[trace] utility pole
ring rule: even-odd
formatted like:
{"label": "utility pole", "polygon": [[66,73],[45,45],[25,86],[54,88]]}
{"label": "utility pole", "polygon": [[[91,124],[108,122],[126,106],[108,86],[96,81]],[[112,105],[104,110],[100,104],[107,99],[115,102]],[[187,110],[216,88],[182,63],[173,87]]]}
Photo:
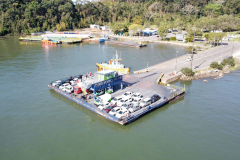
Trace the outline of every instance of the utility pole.
{"label": "utility pole", "polygon": [[193,28],[194,32],[193,43],[192,51],[191,62],[191,70],[192,68],[193,56],[194,46],[195,38],[195,34],[196,28],[195,27]]}
{"label": "utility pole", "polygon": [[176,71],[177,67],[177,57],[178,51],[176,51],[176,59],[175,72],[175,76],[177,73]]}
{"label": "utility pole", "polygon": [[232,50],[231,56],[233,56],[233,53],[234,47],[233,45]]}

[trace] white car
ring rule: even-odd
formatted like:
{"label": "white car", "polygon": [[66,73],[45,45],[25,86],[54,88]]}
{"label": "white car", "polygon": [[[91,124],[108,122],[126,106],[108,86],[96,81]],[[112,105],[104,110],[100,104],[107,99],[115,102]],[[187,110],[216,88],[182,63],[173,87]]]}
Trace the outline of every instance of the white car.
{"label": "white car", "polygon": [[121,96],[126,97],[132,97],[133,94],[134,93],[129,91],[125,93]]}
{"label": "white car", "polygon": [[68,93],[72,93],[73,89],[73,87],[71,86],[65,86],[62,90]]}
{"label": "white car", "polygon": [[111,104],[116,104],[123,98],[121,97],[115,97],[111,100]]}
{"label": "white car", "polygon": [[62,81],[59,80],[53,83],[52,82],[52,86],[59,86],[60,85]]}
{"label": "white car", "polygon": [[65,84],[63,84],[59,87],[62,91],[66,86],[72,86],[68,83],[63,83]]}
{"label": "white car", "polygon": [[134,106],[139,105],[139,104],[142,100],[142,98],[135,98],[132,102]]}
{"label": "white car", "polygon": [[76,85],[77,81],[79,81],[79,79],[78,78],[74,78],[71,82],[70,80],[71,85]]}
{"label": "white car", "polygon": [[133,104],[129,102],[125,102],[127,103],[123,104],[121,108],[119,109],[125,112],[126,111],[131,107],[133,106]]}
{"label": "white car", "polygon": [[133,106],[127,110],[131,113],[132,113],[142,108],[139,106]]}
{"label": "white car", "polygon": [[99,104],[105,106],[109,106],[111,104],[107,101],[103,101]]}
{"label": "white car", "polygon": [[73,80],[71,81],[70,82],[72,86],[76,85],[76,82]]}
{"label": "white car", "polygon": [[151,104],[151,98],[145,98],[142,102],[141,100],[140,107],[144,107]]}
{"label": "white car", "polygon": [[106,105],[102,104],[97,107],[101,110],[107,109],[106,108],[110,106],[108,105]]}
{"label": "white car", "polygon": [[141,98],[143,96],[139,93],[136,93],[132,95],[133,100],[134,99],[137,98]]}
{"label": "white car", "polygon": [[130,98],[128,97],[124,97],[119,101],[117,102],[117,106],[121,107],[121,106],[127,102],[128,102],[131,97]]}
{"label": "white car", "polygon": [[116,114],[120,109],[120,107],[116,107],[112,109],[109,113],[111,115],[115,116]]}
{"label": "white car", "polygon": [[191,58],[187,58],[187,62],[190,62],[192,59]]}
{"label": "white car", "polygon": [[118,118],[123,118],[121,117],[129,113],[129,111],[123,111],[119,110],[116,114],[115,116]]}

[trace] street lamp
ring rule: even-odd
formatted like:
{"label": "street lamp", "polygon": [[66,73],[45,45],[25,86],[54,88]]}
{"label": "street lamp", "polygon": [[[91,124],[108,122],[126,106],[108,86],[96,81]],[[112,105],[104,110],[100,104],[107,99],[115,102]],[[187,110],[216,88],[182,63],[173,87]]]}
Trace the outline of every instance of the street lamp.
{"label": "street lamp", "polygon": [[194,32],[193,43],[192,51],[191,62],[191,69],[192,69],[193,55],[194,48],[195,36],[196,29],[197,28],[193,27]]}
{"label": "street lamp", "polygon": [[177,72],[176,73],[177,65],[177,57],[178,51],[176,51],[176,59],[175,72],[175,76]]}

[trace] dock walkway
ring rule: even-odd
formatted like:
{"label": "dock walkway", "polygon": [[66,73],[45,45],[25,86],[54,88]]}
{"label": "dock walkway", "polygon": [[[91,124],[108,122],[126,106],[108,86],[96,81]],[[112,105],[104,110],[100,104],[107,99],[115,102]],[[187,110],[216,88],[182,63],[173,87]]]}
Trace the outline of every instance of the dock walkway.
{"label": "dock walkway", "polygon": [[124,46],[135,47],[142,47],[147,45],[142,45],[137,43],[134,41],[121,41],[111,40],[109,41],[105,41],[106,44],[111,44]]}

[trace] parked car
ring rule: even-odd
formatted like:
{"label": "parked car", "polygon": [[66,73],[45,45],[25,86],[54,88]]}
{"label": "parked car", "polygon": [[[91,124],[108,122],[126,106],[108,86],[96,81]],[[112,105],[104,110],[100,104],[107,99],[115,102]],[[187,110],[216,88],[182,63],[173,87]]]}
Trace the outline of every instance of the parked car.
{"label": "parked car", "polygon": [[72,93],[73,89],[73,87],[69,85],[67,86],[65,86],[62,90],[68,93]]}
{"label": "parked car", "polygon": [[151,104],[151,98],[145,98],[142,102],[141,100],[140,107],[144,107]]}
{"label": "parked car", "polygon": [[103,103],[109,103],[107,102],[111,101],[111,95],[107,93],[98,97],[97,98],[94,102],[95,106],[96,104],[97,106],[102,104]]}
{"label": "parked car", "polygon": [[133,94],[134,93],[129,91],[125,93],[124,92],[123,97],[132,97]]}
{"label": "parked car", "polygon": [[104,103],[100,105],[97,107],[101,110],[103,110],[109,107],[110,106],[109,103]]}
{"label": "parked car", "polygon": [[141,103],[142,98],[136,98],[132,101],[133,105],[137,106],[135,105],[139,105],[140,101]]}
{"label": "parked car", "polygon": [[191,58],[187,58],[187,62],[190,62],[192,59]]}
{"label": "parked car", "polygon": [[137,105],[138,106],[133,106],[128,109],[129,112],[132,113],[140,109],[141,109],[141,107]]}
{"label": "parked car", "polygon": [[137,98],[141,98],[143,96],[139,93],[135,93],[132,95],[132,99],[133,97],[134,99]]}
{"label": "parked car", "polygon": [[133,104],[129,102],[125,102],[127,103],[123,104],[121,108],[120,109],[120,110],[125,111],[127,111],[131,106],[132,108]]}
{"label": "parked car", "polygon": [[124,115],[129,113],[129,111],[123,111],[119,110],[116,114],[115,116],[118,118],[122,118]]}
{"label": "parked car", "polygon": [[159,96],[160,95],[154,94],[151,98],[151,103],[153,103],[159,100],[160,99],[162,98]]}
{"label": "parked car", "polygon": [[[121,106],[120,107],[125,103],[129,101],[129,97],[124,97],[119,101],[117,102],[117,106]],[[130,96],[130,98],[131,98],[131,97]]]}
{"label": "parked car", "polygon": [[112,109],[116,107],[116,105],[111,105],[104,109],[105,112],[109,113]]}
{"label": "parked car", "polygon": [[123,98],[119,96],[120,97],[114,97],[111,101],[112,104],[118,104],[116,103],[122,99]]}
{"label": "parked car", "polygon": [[72,86],[68,83],[63,83],[65,84],[63,84],[59,87],[62,91],[66,86]]}
{"label": "parked car", "polygon": [[59,80],[57,81],[53,83],[52,82],[52,86],[59,86],[63,83],[61,82],[63,81]]}
{"label": "parked car", "polygon": [[120,109],[120,107],[116,107],[114,108],[108,113],[114,116],[116,115],[116,114]]}
{"label": "parked car", "polygon": [[96,92],[96,96],[99,96],[104,94],[106,92],[103,90],[99,90],[97,91]]}

